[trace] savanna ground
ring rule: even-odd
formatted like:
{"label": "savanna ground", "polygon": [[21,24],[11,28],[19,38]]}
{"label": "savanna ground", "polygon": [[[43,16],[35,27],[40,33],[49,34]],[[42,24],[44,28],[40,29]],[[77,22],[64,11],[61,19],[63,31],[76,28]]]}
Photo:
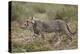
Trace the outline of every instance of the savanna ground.
{"label": "savanna ground", "polygon": [[[68,38],[67,38],[65,34],[64,34],[61,36],[62,40],[60,44],[55,47],[54,46],[55,42],[56,44],[57,38],[51,38],[54,36],[54,32],[52,33],[46,33],[45,36],[45,42],[43,39],[39,38],[39,37],[33,40],[32,35],[33,33],[31,28],[27,29],[21,29],[20,27],[23,23],[25,20],[26,19],[31,16],[34,16],[38,18],[43,21],[48,21],[54,19],[55,17],[59,17],[63,20],[68,24],[70,29],[72,32],[76,31],[76,29],[78,25],[77,26],[78,16],[77,18],[78,12],[77,14],[78,7],[76,5],[72,5],[56,4],[49,4],[39,3],[23,2],[18,2],[16,1],[15,3],[15,1],[10,4],[12,4],[11,7],[12,7],[11,12],[11,37],[10,35],[11,39],[12,52],[26,52],[41,51],[59,50],[70,49],[74,49],[78,47],[77,44],[78,40],[77,42],[78,37],[76,33],[74,36],[71,37],[73,38],[71,42]],[[52,40],[52,44],[51,42]]]}

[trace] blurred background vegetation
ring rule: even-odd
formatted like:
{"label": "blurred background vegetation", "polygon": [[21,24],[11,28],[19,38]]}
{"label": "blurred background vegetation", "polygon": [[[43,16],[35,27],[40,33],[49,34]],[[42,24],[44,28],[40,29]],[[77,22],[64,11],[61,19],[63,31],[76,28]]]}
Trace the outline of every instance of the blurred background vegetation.
{"label": "blurred background vegetation", "polygon": [[[57,18],[59,18],[63,20],[68,24],[71,29],[69,29],[73,32],[75,31],[78,25],[77,26],[78,22],[77,24],[78,18],[78,7],[77,5],[73,5],[59,4],[55,4],[43,3],[39,3],[25,2],[13,1],[11,4],[11,9],[12,7],[11,12],[11,34],[12,48],[12,52],[25,52],[40,51],[55,50],[70,49],[78,48],[77,47],[77,33],[74,37],[73,35],[73,41],[70,41],[67,39],[65,34],[64,33],[62,37],[63,39],[63,40],[59,46],[55,47],[47,41],[50,40],[53,34],[52,33],[48,34],[46,34],[46,39],[45,43],[42,39],[37,39],[33,40],[31,37],[33,33],[31,30],[26,30],[28,29],[24,30],[20,28],[20,27],[23,21],[24,23],[25,19],[29,17],[30,16],[34,16],[40,19],[41,20],[46,21],[51,20]],[[53,42],[55,42],[54,40]]]}

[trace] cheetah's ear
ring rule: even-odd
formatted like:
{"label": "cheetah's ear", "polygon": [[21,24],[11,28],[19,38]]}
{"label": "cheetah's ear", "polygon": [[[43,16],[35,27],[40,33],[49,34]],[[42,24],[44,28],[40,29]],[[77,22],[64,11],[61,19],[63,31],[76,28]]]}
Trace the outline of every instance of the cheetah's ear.
{"label": "cheetah's ear", "polygon": [[32,16],[32,20],[31,18],[33,24],[34,22],[35,24],[35,17]]}
{"label": "cheetah's ear", "polygon": [[33,17],[29,16],[28,18],[29,20],[33,20]]}
{"label": "cheetah's ear", "polygon": [[35,23],[34,19],[33,21],[32,19],[32,23]]}
{"label": "cheetah's ear", "polygon": [[34,17],[31,18],[34,20],[40,20],[38,18]]}
{"label": "cheetah's ear", "polygon": [[33,17],[31,18],[34,20],[37,18]]}

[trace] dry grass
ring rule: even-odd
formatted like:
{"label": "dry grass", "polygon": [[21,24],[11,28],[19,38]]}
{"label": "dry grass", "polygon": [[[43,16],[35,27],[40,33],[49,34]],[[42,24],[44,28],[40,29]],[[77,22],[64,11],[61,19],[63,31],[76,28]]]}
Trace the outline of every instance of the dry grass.
{"label": "dry grass", "polygon": [[[12,10],[12,14],[11,29],[11,36],[12,40],[11,38],[12,44],[12,52],[29,52],[38,51],[42,51],[57,50],[72,49],[74,49],[78,47],[77,44],[78,41],[77,40],[78,38],[76,33],[74,36],[71,37],[73,38],[71,42],[68,38],[67,38],[65,34],[64,33],[61,37],[62,39],[59,45],[58,43],[55,47],[55,45],[57,41],[57,37],[54,37],[54,34],[56,33],[45,33],[45,40],[43,40],[40,36],[34,39],[32,38],[33,32],[31,30],[27,29],[21,29],[20,27],[22,23],[22,20],[24,23],[24,21],[28,16],[32,16],[39,17],[40,20],[47,21],[53,19],[57,13],[58,13],[67,24],[69,24],[70,29],[73,33],[76,29],[77,27],[77,6],[69,5],[71,6],[65,5],[49,4],[45,4],[29,3],[13,2],[12,5],[13,9]],[[64,12],[63,10],[64,8]],[[14,21],[13,19],[14,17]]]}

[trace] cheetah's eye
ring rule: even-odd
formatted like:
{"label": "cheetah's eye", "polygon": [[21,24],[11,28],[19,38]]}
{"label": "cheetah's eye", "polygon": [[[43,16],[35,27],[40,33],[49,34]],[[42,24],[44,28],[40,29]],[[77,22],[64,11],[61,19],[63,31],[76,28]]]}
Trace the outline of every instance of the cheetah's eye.
{"label": "cheetah's eye", "polygon": [[25,26],[27,25],[25,24],[24,24]]}
{"label": "cheetah's eye", "polygon": [[26,21],[26,22],[25,26],[29,26],[29,21]]}

